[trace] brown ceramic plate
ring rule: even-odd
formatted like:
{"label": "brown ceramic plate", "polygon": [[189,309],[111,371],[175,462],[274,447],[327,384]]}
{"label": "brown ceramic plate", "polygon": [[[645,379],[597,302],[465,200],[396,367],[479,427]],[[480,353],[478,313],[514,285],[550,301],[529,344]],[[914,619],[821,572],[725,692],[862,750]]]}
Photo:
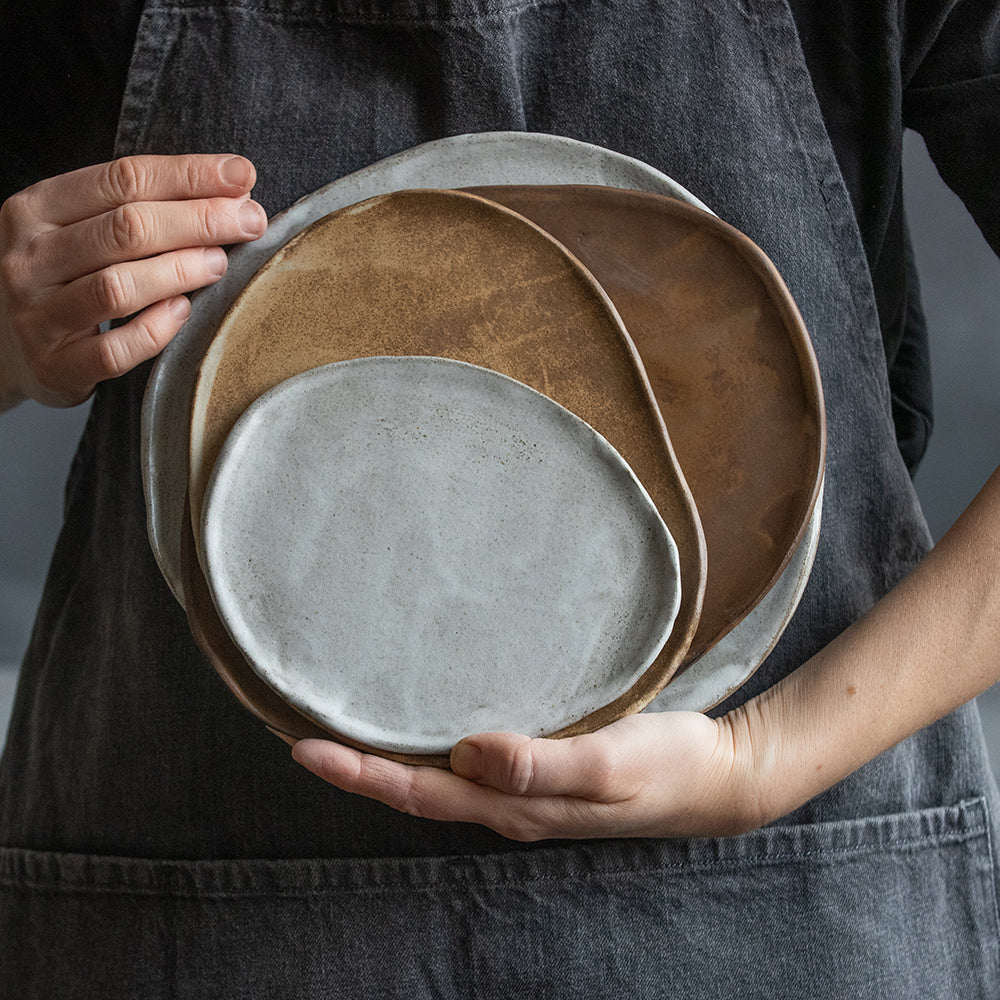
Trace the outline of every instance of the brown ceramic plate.
{"label": "brown ceramic plate", "polygon": [[[637,354],[609,298],[580,264],[546,233],[514,213],[481,198],[454,192],[411,191],[375,198],[322,219],[293,239],[258,273],[228,313],[201,366],[192,406],[190,473],[192,523],[197,531],[206,481],[223,442],[240,414],[263,393],[291,376],[327,363],[365,356],[443,356],[491,368],[543,392],[589,423],[620,452],[648,491],[676,542],[680,554],[682,598],[674,629],[655,664],[628,693],[561,732],[565,734],[593,730],[648,703],[682,661],[696,629],[704,585],[704,545],[698,517]],[[202,601],[199,613],[203,623],[211,616]]]}
{"label": "brown ceramic plate", "polygon": [[745,618],[775,583],[802,539],[822,480],[825,439],[824,412],[818,367],[801,316],[774,266],[751,240],[717,218],[687,204],[663,196],[596,186],[512,186],[469,189],[533,220],[566,246],[591,272],[615,304],[641,358],[701,518],[707,546],[709,575],[699,626],[685,662],[694,661]]}

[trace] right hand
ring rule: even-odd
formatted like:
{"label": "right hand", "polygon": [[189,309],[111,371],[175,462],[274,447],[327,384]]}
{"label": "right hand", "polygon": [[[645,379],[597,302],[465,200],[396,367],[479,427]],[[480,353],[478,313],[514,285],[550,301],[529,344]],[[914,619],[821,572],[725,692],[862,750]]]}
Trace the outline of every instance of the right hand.
{"label": "right hand", "polygon": [[[50,406],[72,406],[88,398],[99,381],[121,375],[160,352],[186,320],[191,308],[185,293],[215,282],[226,272],[227,260],[221,245],[257,240],[268,223],[263,209],[248,197],[257,177],[252,163],[241,156],[201,154],[176,156],[134,156],[43,180],[9,198],[0,210],[0,411],[30,397]],[[126,324],[101,334],[101,322],[134,315]]]}

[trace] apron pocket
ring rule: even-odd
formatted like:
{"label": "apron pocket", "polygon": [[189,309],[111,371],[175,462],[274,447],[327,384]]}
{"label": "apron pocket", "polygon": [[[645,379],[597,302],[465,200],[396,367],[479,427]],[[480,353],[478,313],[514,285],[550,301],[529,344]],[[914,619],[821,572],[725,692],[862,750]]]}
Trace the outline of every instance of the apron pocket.
{"label": "apron pocket", "polygon": [[1000,967],[995,869],[985,799],[973,799],[955,806],[885,817],[766,829],[729,839],[581,843],[491,856],[365,860],[156,861],[0,848],[0,996],[22,998],[209,997],[499,997],[646,997],[887,998],[995,996]]}

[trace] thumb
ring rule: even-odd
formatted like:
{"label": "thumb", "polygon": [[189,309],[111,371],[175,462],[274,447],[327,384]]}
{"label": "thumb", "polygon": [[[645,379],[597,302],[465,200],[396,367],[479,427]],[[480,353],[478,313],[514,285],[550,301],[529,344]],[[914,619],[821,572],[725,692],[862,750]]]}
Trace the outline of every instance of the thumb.
{"label": "thumb", "polygon": [[613,743],[598,733],[562,739],[531,738],[517,734],[494,732],[467,737],[455,745],[451,753],[451,766],[454,774],[510,794],[525,796],[571,796],[606,801],[616,786],[617,758]]}

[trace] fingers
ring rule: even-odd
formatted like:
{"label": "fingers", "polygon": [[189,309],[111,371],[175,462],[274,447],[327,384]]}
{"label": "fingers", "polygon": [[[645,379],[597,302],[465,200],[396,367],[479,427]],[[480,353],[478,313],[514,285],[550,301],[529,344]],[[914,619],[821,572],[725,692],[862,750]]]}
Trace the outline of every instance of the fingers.
{"label": "fingers", "polygon": [[[308,739],[294,744],[292,755],[295,760],[323,779],[347,791],[373,798],[393,808],[419,817],[445,820],[465,817],[466,812],[482,809],[487,799],[500,793],[474,785],[448,771],[433,767],[413,767],[364,753],[331,741]],[[464,808],[458,807],[459,799],[465,802]]]}
{"label": "fingers", "polygon": [[[75,405],[88,397],[98,381],[118,376],[158,353],[172,339],[190,313],[190,303],[183,293],[216,282],[227,270],[227,256],[219,247],[182,249],[156,258],[110,267],[35,298],[31,304],[21,306],[14,325],[39,331],[35,337],[21,337],[19,354],[33,397],[47,405],[60,406]],[[121,318],[137,313],[128,323],[101,334],[97,325],[107,318]]]}
{"label": "fingers", "polygon": [[452,769],[456,774],[513,795],[526,796],[568,795],[601,802],[621,801],[631,796],[632,788],[624,779],[628,774],[628,765],[634,754],[620,738],[620,728],[566,739],[534,739],[509,733],[487,733],[464,739],[453,750],[451,756]]}
{"label": "fingers", "polygon": [[528,841],[553,838],[571,838],[620,835],[627,832],[624,810],[617,806],[558,797],[515,798],[495,789],[473,783],[448,771],[432,767],[412,767],[363,753],[335,743],[321,740],[302,740],[294,746],[292,753],[295,760],[323,779],[346,791],[367,796],[410,815],[433,820],[472,822],[487,826],[509,839]]}
{"label": "fingers", "polygon": [[424,818],[482,823],[509,838],[523,840],[590,837],[728,835],[745,829],[738,809],[740,797],[748,795],[732,742],[718,723],[696,712],[628,716],[595,733],[562,740],[535,739],[504,733],[480,734],[461,741],[452,752],[452,771],[402,765],[323,740],[304,740],[294,746],[293,757],[316,774],[343,789],[379,800],[391,807]]}
{"label": "fingers", "polygon": [[104,333],[84,336],[67,342],[48,355],[37,358],[34,365],[38,387],[35,397],[47,406],[73,406],[87,399],[97,382],[124,374],[140,363],[158,354],[177,332],[190,314],[190,301],[182,295],[152,304],[128,323]]}
{"label": "fingers", "polygon": [[[243,157],[226,154],[130,157],[44,180],[6,200],[0,211],[0,394],[5,400],[32,397],[58,406],[81,401],[99,380],[122,373],[161,349],[182,324],[176,315],[190,307],[182,295],[217,280],[227,269],[221,245],[256,239],[267,229],[265,212],[247,197],[257,177],[253,165]],[[128,324],[108,334],[98,333],[99,322],[138,313]]]}
{"label": "fingers", "polygon": [[175,202],[155,202],[133,203],[56,230],[35,241],[32,247],[32,271],[38,281],[51,284],[69,281],[85,273],[119,263],[144,259],[180,248],[217,246],[257,239],[266,230],[267,222],[265,211],[255,201],[218,198]]}
{"label": "fingers", "polygon": [[218,197],[241,198],[251,190],[256,180],[255,169],[248,159],[230,154],[191,154],[178,156],[135,156],[81,169],[39,182],[9,199],[8,210],[16,217],[27,215],[50,224],[62,226],[100,215],[127,204],[155,201],[175,201]]}
{"label": "fingers", "polygon": [[179,249],[150,259],[115,265],[78,279],[51,294],[47,305],[48,315],[56,326],[68,332],[91,327],[109,318],[122,318],[155,303],[196,289],[217,281],[227,270],[227,256],[220,247]]}

